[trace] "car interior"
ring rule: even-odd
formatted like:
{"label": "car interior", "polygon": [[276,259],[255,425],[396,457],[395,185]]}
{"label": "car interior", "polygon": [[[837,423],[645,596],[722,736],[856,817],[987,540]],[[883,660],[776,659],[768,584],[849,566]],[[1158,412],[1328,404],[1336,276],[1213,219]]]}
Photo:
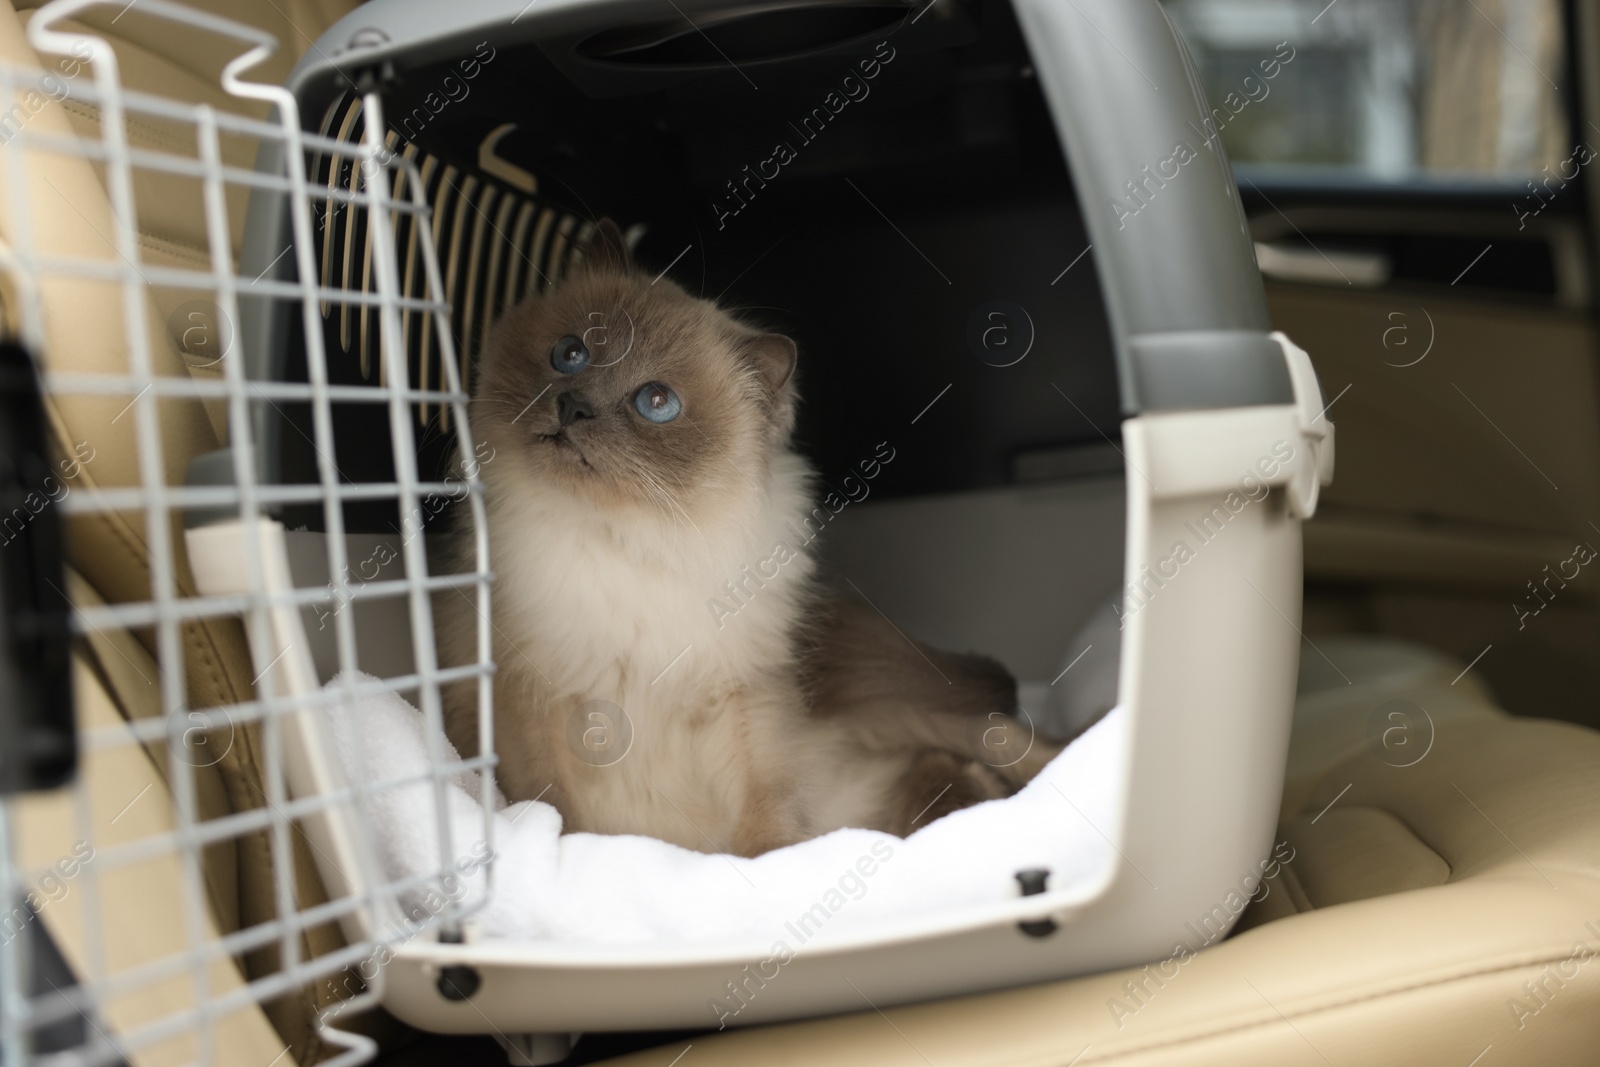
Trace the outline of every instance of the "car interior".
{"label": "car interior", "polygon": [[[657,1067],[813,1063],[947,1067],[1212,1064],[1581,1064],[1600,1051],[1600,755],[1600,525],[1600,343],[1596,320],[1600,119],[1600,4],[1591,0],[1161,0],[1215,117],[1196,137],[1227,149],[1274,327],[1308,352],[1339,441],[1336,473],[1305,527],[1299,676],[1270,876],[1225,937],[1141,965],[959,996],[758,1025],[585,1033],[562,1062]],[[400,138],[423,155],[462,159],[564,212],[540,244],[555,265],[587,219],[648,220],[633,248],[639,260],[798,339],[805,392],[796,439],[832,487],[880,444],[884,412],[905,424],[896,460],[825,541],[827,567],[868,576],[881,610],[935,645],[997,651],[1021,680],[1048,682],[1061,669],[1059,632],[1122,596],[1124,477],[1119,372],[1094,260],[1071,260],[1091,242],[1025,38],[1007,0],[942,0],[872,91],[756,192],[730,180],[767,154],[766,116],[805,112],[834,71],[806,42],[867,39],[923,9],[897,2],[751,5],[759,16],[707,37],[669,0],[648,35],[632,26],[486,62],[469,95]],[[148,529],[132,509],[74,512],[60,521],[66,597],[81,616],[69,666],[87,801],[59,788],[6,796],[0,846],[22,870],[46,869],[87,834],[97,844],[169,835],[184,848],[122,871],[90,900],[69,891],[2,932],[26,947],[27,971],[0,970],[0,1000],[11,1000],[0,1063],[501,1064],[508,1059],[489,1022],[470,1034],[423,1033],[368,996],[310,838],[267,825],[209,838],[197,825],[277,806],[265,733],[245,723],[212,762],[175,775],[163,739],[186,726],[153,680],[180,668],[196,709],[246,700],[261,677],[242,628],[204,617],[175,628],[93,626],[96,609],[145,600],[153,580]],[[271,108],[219,88],[239,44],[149,17],[133,4],[84,4],[61,21],[112,44],[126,90],[266,118]],[[89,487],[137,486],[146,449],[117,396],[47,395],[42,433]],[[40,245],[66,255],[104,255],[117,194],[99,168],[62,156],[28,223]],[[139,261],[206,270],[216,251],[195,177],[137,172]],[[281,44],[251,75],[285,85],[356,0],[184,0],[186,6],[256,28]],[[54,377],[118,372],[126,360],[121,312],[82,291],[70,314],[51,315],[41,362]],[[172,484],[230,442],[224,401],[164,401],[160,459]],[[157,373],[204,382],[223,378],[186,331],[188,293],[151,282]],[[317,481],[312,404],[285,400],[268,418],[291,483]],[[348,404],[339,419],[340,457],[353,481],[394,477],[361,443],[389,432],[377,406]],[[518,284],[477,290],[446,247],[465,360]],[[77,76],[25,36],[42,3],[0,0],[0,61]],[[220,948],[151,985],[69,994],[87,976],[179,957],[197,938]],[[975,311],[1001,300],[1028,320],[1022,356],[971,341]],[[21,120],[60,138],[100,138],[101,111],[67,98]],[[743,72],[650,82],[660,65],[717,63],[724,48],[750,60],[762,92],[735,92]],[[365,317],[326,319],[351,383],[367,379]],[[313,127],[349,127],[351,88],[331,82],[305,90]],[[271,253],[245,255],[250,205],[220,204],[242,273],[273,278]],[[117,1033],[182,1009],[203,1020],[136,1051],[118,1046]],[[569,56],[606,59],[639,83],[623,97],[563,66]],[[418,73],[385,89],[392,122],[423,107],[430,79]],[[343,512],[354,531],[393,528],[389,504],[353,499]],[[131,122],[131,146],[194,153],[157,122]],[[453,225],[517,215],[484,187]],[[221,162],[248,172],[257,146],[225,136]],[[204,907],[176,907],[184,877],[204,882]],[[423,441],[424,465],[449,461],[445,432]],[[28,294],[9,280],[3,296],[11,329]],[[317,529],[319,509],[289,506],[283,521]],[[288,351],[285,377],[309,381],[304,352]],[[447,27],[449,6],[411,5]]]}

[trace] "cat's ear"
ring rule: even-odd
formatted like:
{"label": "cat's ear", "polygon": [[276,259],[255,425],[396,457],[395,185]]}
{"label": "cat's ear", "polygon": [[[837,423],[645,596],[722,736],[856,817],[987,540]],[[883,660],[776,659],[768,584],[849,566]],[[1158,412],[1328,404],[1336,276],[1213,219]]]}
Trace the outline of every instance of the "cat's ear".
{"label": "cat's ear", "polygon": [[631,269],[633,265],[624,234],[610,217],[600,219],[584,248],[584,264],[591,269],[601,270],[624,271]]}
{"label": "cat's ear", "polygon": [[791,378],[797,364],[797,348],[795,342],[785,335],[770,332],[754,334],[746,342],[745,347],[749,358],[761,372],[771,392],[777,394]]}

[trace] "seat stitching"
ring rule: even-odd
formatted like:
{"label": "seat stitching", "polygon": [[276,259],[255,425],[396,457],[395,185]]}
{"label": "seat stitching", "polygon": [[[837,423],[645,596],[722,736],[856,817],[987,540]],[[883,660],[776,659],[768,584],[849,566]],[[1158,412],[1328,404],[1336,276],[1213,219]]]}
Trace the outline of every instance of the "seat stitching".
{"label": "seat stitching", "polygon": [[[1382,804],[1373,804],[1360,805],[1389,814],[1416,837],[1418,841],[1435,853],[1446,865],[1450,872],[1450,879],[1446,884],[1458,884],[1454,879],[1456,864],[1438,847],[1420,832],[1398,812],[1394,811]],[[1363,757],[1356,751],[1325,771],[1312,788],[1313,792],[1329,779],[1338,777],[1338,770],[1359,760]],[[1289,818],[1281,821],[1286,823],[1292,819],[1300,819],[1310,813],[1311,805],[1307,804]],[[1567,868],[1572,873],[1578,873],[1588,877],[1595,877],[1591,871],[1577,871]],[[1542,872],[1544,867],[1536,867],[1535,870]],[[1561,870],[1560,866],[1555,866],[1550,869]],[[1528,723],[1515,723],[1520,727]],[[1469,727],[1477,724],[1467,723]]]}
{"label": "seat stitching", "polygon": [[[160,128],[138,118],[124,114],[124,122],[131,141],[136,137],[151,146],[169,148],[181,154],[193,151],[194,146]],[[95,124],[103,127],[103,116],[98,106],[68,99],[63,105],[66,109]]]}
{"label": "seat stitching", "polygon": [[1444,852],[1426,837],[1404,817],[1400,813],[1383,806],[1373,805],[1374,810],[1381,811],[1392,818],[1409,832],[1420,843],[1427,848],[1444,863],[1447,869],[1447,883],[1453,879],[1456,865]]}
{"label": "seat stitching", "polygon": [[[1392,818],[1443,863],[1447,869],[1446,881],[1437,884],[1460,884],[1453,881],[1455,866],[1440,850],[1431,843],[1398,813],[1381,805],[1373,804],[1361,804],[1345,809],[1348,811],[1362,809],[1379,812]],[[1322,905],[1312,901],[1307,893],[1306,899],[1313,909],[1338,905]],[[1296,820],[1303,818],[1306,813],[1302,812],[1292,817]],[[1297,879],[1297,884],[1304,893],[1304,883]],[[1381,893],[1377,896],[1391,895],[1389,893]],[[1370,897],[1358,899],[1375,899]],[[1343,901],[1348,904],[1354,901]]]}
{"label": "seat stitching", "polygon": [[1096,1062],[1109,1062],[1137,1054],[1211,1038],[1257,1029],[1288,1019],[1300,1019],[1379,999],[1450,984],[1473,978],[1522,969],[1544,963],[1558,962],[1571,957],[1570,949],[1561,949],[1559,954],[1543,954],[1520,960],[1451,974],[1332,1002],[1297,1011],[1285,1012],[1275,1008],[1279,1017],[1235,1024],[1136,1046],[1109,1054],[1103,1061],[1097,1058]]}
{"label": "seat stitching", "polygon": [[[1576,868],[1564,865],[1558,861],[1542,861],[1536,867],[1531,858],[1521,855],[1522,850],[1512,846],[1518,853],[1517,860],[1530,866],[1543,877],[1546,871],[1562,872],[1592,880],[1600,877],[1600,873],[1591,868]],[[1374,810],[1378,810],[1390,815],[1416,837],[1418,841],[1440,858],[1450,871],[1450,877],[1445,884],[1465,884],[1454,879],[1456,865],[1450,859],[1397,813],[1379,805],[1364,805]],[[1502,853],[1497,856],[1503,860],[1507,854]],[[1509,862],[1505,866],[1517,866],[1517,863]],[[1473,879],[1482,875],[1472,875]]]}
{"label": "seat stitching", "polygon": [[[1382,804],[1376,803],[1364,803],[1350,806],[1347,810],[1362,808],[1383,813],[1393,819],[1408,832],[1421,844],[1427,848],[1443,862],[1453,877],[1455,866],[1447,856],[1400,813]],[[1311,811],[1308,805],[1292,817],[1296,820],[1301,819]]]}
{"label": "seat stitching", "polygon": [[160,236],[142,228],[139,232],[139,238],[141,242],[159,251],[163,251],[201,266],[210,266],[210,256],[197,245]]}

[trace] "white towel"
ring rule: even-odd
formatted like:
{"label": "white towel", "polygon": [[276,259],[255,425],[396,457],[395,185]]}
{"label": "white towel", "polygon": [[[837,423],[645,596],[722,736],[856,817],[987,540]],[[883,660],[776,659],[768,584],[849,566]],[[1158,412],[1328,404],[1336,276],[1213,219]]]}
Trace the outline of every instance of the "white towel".
{"label": "white towel", "polygon": [[[1018,794],[951,813],[904,839],[873,831],[844,829],[751,859],[698,853],[653,838],[561,832],[561,817],[552,806],[533,800],[509,805],[496,793],[493,813],[494,897],[474,918],[483,937],[575,944],[754,943],[764,950],[775,942],[824,941],[867,928],[879,931],[934,914],[959,922],[961,913],[1018,896],[1017,870],[1048,867],[1052,891],[1100,878],[1114,860],[1127,755],[1127,712],[1119,707],[1070,745]],[[381,692],[335,708],[329,715],[330,735],[349,780],[371,786],[426,774],[431,763],[422,714],[394,692]],[[380,788],[364,801],[374,849],[383,877],[394,881],[440,868],[435,794],[429,783]],[[482,895],[485,817],[475,776],[467,772],[448,781],[445,790],[461,893],[474,901]],[[440,910],[440,897],[418,889],[402,898],[407,912]],[[435,737],[436,752],[457,759],[447,739]]]}

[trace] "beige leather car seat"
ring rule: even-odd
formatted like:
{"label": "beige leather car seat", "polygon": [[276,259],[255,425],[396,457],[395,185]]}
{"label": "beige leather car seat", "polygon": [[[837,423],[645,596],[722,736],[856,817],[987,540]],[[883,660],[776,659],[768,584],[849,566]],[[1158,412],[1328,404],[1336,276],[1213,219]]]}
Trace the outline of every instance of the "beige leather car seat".
{"label": "beige leather car seat", "polygon": [[[1592,1063],[1600,1044],[1600,798],[1600,734],[1574,726],[1507,718],[1455,663],[1379,642],[1318,640],[1319,654],[1307,654],[1284,804],[1280,872],[1234,936],[1171,963],[962,999],[698,1038],[687,1064],[990,1065],[1320,1063]],[[213,41],[161,31],[107,7],[93,25],[119,46],[126,84],[181,99],[222,103],[214,76],[228,55]],[[78,672],[80,722],[101,727],[165,714],[149,681],[156,669],[146,637],[99,633],[83,643]],[[143,599],[148,579],[142,515],[75,518],[70,545],[77,601]],[[269,1064],[288,1047],[302,1064],[330,1053],[310,1025],[324,985],[231,1015],[217,1045],[219,1064]],[[204,859],[212,936],[272,920],[271,846],[264,832],[207,849]],[[124,398],[55,398],[49,413],[60,448],[88,439],[99,457],[81,475],[83,488],[138,484],[131,420],[112,420]],[[48,362],[54,370],[119,370],[122,325],[113,305],[64,286],[52,290]],[[99,177],[82,161],[54,159],[47,166],[62,202],[34,221],[55,249],[104,257],[107,207]],[[197,189],[181,180],[144,178],[138,190],[144,250],[153,262],[205,262]],[[247,698],[253,674],[238,627],[212,622],[187,626],[182,639],[192,707]],[[146,902],[118,913],[98,934],[133,959],[171,954],[185,935],[173,912],[176,870],[127,887],[126,900]],[[348,5],[344,0],[199,0],[199,6],[271,30],[286,47],[269,70],[279,76]],[[95,828],[108,834],[120,800],[150,785],[157,803],[146,818],[171,820],[162,762],[153,751],[146,761],[91,756],[84,770],[96,787]],[[196,777],[203,817],[261,806],[258,739],[245,727],[225,759]],[[1417,763],[1399,768],[1379,758],[1366,733],[1374,710],[1388,700],[1410,700],[1432,717],[1432,745]],[[163,404],[168,480],[181,483],[187,459],[220,446],[224,423],[197,402]],[[62,909],[49,918],[50,931],[81,975],[94,958],[80,914]],[[33,801],[23,820],[46,856],[71,829],[56,798]],[[270,944],[216,969],[214,993],[275,972],[279,955]],[[164,319],[183,294],[152,293],[161,374],[191,374],[167,333]],[[26,60],[23,11],[0,7],[0,55]],[[311,907],[324,897],[302,843],[295,843],[298,906]],[[93,134],[95,114],[76,106],[45,110],[32,121]],[[301,955],[325,954],[340,943],[331,926],[302,932]],[[614,1062],[664,1067],[681,1049],[675,1045]],[[172,131],[144,125],[131,134],[171,148]],[[157,1007],[133,1004],[107,1020],[125,1026]],[[1350,684],[1320,667],[1322,654],[1339,663]],[[243,220],[234,204],[234,248]]]}

